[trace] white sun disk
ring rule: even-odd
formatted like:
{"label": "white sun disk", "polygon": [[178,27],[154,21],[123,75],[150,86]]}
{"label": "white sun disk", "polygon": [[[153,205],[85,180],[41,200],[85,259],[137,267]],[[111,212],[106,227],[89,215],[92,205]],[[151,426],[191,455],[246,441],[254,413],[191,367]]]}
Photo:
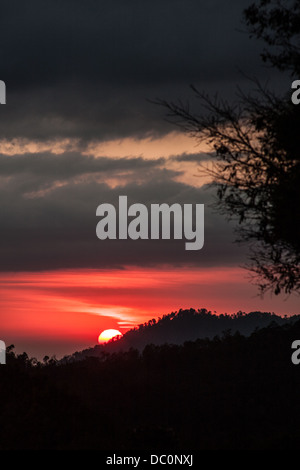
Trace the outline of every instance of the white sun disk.
{"label": "white sun disk", "polygon": [[98,342],[100,343],[104,343],[117,336],[122,336],[122,333],[119,331],[115,329],[108,329],[103,331],[102,331],[98,338]]}

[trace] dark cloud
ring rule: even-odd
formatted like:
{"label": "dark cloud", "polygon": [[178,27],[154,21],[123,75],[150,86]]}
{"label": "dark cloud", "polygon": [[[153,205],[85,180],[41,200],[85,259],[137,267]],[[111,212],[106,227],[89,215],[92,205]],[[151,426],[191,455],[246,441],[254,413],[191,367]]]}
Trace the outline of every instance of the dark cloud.
{"label": "dark cloud", "polygon": [[[162,265],[166,263],[177,266],[195,265],[199,266],[230,265],[241,259],[241,250],[232,243],[233,239],[232,227],[222,218],[213,213],[209,207],[212,191],[204,188],[196,188],[174,181],[175,172],[160,167],[160,161],[153,164],[138,158],[139,164],[135,169],[135,178],[127,184],[111,188],[105,182],[89,178],[74,179],[74,169],[70,164],[70,179],[65,174],[65,184],[61,186],[53,184],[49,191],[42,194],[35,193],[33,197],[28,197],[28,190],[33,192],[48,187],[44,177],[44,172],[49,171],[49,178],[60,180],[55,161],[52,166],[51,159],[44,158],[45,167],[41,169],[35,164],[33,156],[29,155],[23,159],[28,161],[27,171],[32,171],[32,178],[26,178],[22,185],[22,178],[26,169],[25,165],[6,167],[6,177],[2,176],[0,194],[1,199],[0,216],[1,227],[0,238],[0,263],[2,271],[23,271],[68,268],[87,268],[120,267],[127,265],[144,266]],[[99,220],[96,216],[96,209],[99,204],[107,202],[114,204],[117,209],[119,195],[127,195],[129,204],[139,202],[148,205],[154,203],[205,203],[205,246],[201,251],[185,251],[184,241],[152,240],[123,241],[113,240],[100,241],[96,236],[96,225]],[[82,173],[98,171],[97,162],[88,157],[78,158]],[[112,174],[115,166],[124,164],[125,159],[110,162]],[[141,170],[147,170],[147,180],[137,181],[142,177]],[[66,167],[64,158],[68,161],[69,155],[60,156],[63,163],[62,168]],[[0,159],[0,169],[4,167],[4,159]],[[100,159],[99,166],[109,163]]]}
{"label": "dark cloud", "polygon": [[116,171],[128,171],[133,170],[137,171],[140,169],[146,170],[152,167],[162,165],[166,160],[162,157],[155,160],[144,159],[141,157],[125,157],[121,158],[97,157],[82,154],[78,152],[67,152],[60,154],[54,154],[49,152],[30,153],[10,155],[0,154],[0,174],[2,177],[20,174],[35,175],[35,177],[44,177],[51,180],[58,180],[71,179],[78,176],[89,174],[93,174]]}
{"label": "dark cloud", "polygon": [[[57,139],[71,138],[77,141],[76,150],[57,155],[50,153],[0,155],[0,265],[2,270],[32,270],[73,267],[116,267],[128,264],[145,265],[167,263],[183,265],[191,264],[204,266],[240,263],[243,252],[233,243],[232,227],[209,209],[210,192],[178,182],[179,171],[169,169],[165,159],[152,161],[141,158],[115,158],[84,156],[83,152],[91,142],[132,137],[160,136],[174,130],[174,126],[164,120],[165,109],[150,103],[157,98],[172,100],[193,98],[190,83],[207,92],[232,98],[237,85],[249,87],[249,83],[239,71],[265,78],[276,75],[262,66],[259,56],[261,44],[240,32],[242,12],[250,0],[235,0],[228,2],[217,0],[155,0],[147,3],[136,0],[85,0],[37,1],[3,0],[1,4],[0,27],[0,78],[7,84],[7,104],[0,107],[1,138],[9,140],[23,138],[56,143]],[[128,195],[130,202],[206,203],[206,216],[205,248],[198,252],[186,252],[181,241],[114,241],[100,242],[96,237],[96,207],[103,202],[117,203],[118,195]],[[172,167],[181,162],[191,163],[207,159],[209,155],[196,153],[192,155],[176,155],[170,158]],[[115,188],[108,184],[114,178]]]}
{"label": "dark cloud", "polygon": [[77,2],[65,0],[61,1],[37,1],[21,2],[17,0],[2,1],[1,34],[7,47],[2,49],[2,63],[9,82],[16,88],[34,88],[46,85],[53,85],[53,81],[72,81],[77,78],[89,81],[97,77],[101,83],[106,82],[117,84],[160,83],[173,77],[173,81],[188,81],[206,77],[210,79],[224,68],[230,75],[234,74],[234,69],[239,63],[253,60],[253,48],[242,49],[246,43],[241,35],[239,45],[235,44],[237,33],[235,29],[240,25],[241,15],[244,6],[248,5],[248,1],[235,0],[227,4],[221,1],[175,0],[162,0],[158,2],[141,2],[137,0],[111,0]]}
{"label": "dark cloud", "polygon": [[199,153],[188,154],[184,153],[179,155],[176,155],[169,157],[172,160],[179,162],[193,162],[197,163],[198,162],[210,160],[213,158],[214,154],[212,153],[206,152],[208,153],[203,152],[199,152]]}
{"label": "dark cloud", "polygon": [[192,82],[209,92],[233,96],[236,84],[244,80],[238,72],[239,68],[246,72],[265,77],[266,69],[262,67],[259,57],[260,45],[246,34],[236,31],[241,25],[242,9],[249,4],[248,0],[236,0],[229,2],[206,0],[165,0],[146,2],[131,0],[42,1],[4,0],[1,4],[0,31],[1,53],[1,77],[7,84],[7,105],[0,110],[1,135],[6,138],[20,136],[44,140],[57,137],[73,137],[85,139],[105,139],[133,135],[138,137],[153,133],[163,134],[171,130],[171,125],[162,120],[163,111],[146,100],[158,97],[172,99],[192,96],[188,88]]}

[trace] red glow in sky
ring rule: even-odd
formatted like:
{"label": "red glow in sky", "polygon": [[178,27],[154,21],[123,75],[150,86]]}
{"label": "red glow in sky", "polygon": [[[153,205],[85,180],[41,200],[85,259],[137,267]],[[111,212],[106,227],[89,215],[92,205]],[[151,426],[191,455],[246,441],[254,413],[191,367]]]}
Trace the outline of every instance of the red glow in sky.
{"label": "red glow in sky", "polygon": [[298,313],[297,298],[293,296],[287,301],[278,297],[267,296],[263,299],[257,296],[257,289],[246,280],[246,271],[238,268],[184,269],[167,268],[163,269],[131,269],[125,270],[102,270],[60,271],[32,273],[2,274],[0,292],[1,328],[2,339],[8,344],[15,344],[17,350],[23,349],[30,355],[42,357],[46,354],[64,355],[96,344],[100,333],[106,329],[117,329],[123,333],[132,327],[149,320],[183,308],[203,308],[220,313],[232,313],[242,310],[246,312],[258,310],[290,315]]}

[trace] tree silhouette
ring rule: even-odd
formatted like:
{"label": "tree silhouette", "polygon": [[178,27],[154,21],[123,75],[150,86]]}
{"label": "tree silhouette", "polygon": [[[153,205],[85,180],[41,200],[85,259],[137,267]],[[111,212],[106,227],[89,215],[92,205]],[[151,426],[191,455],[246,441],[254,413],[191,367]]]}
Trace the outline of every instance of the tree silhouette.
{"label": "tree silhouette", "polygon": [[244,12],[244,17],[247,27],[251,34],[258,38],[263,40],[269,47],[269,49],[265,49],[261,55],[264,62],[268,63],[277,68],[284,71],[289,70],[292,75],[299,76],[300,72],[300,46],[299,42],[300,32],[300,5],[298,0],[261,0],[250,5]]}
{"label": "tree silhouette", "polygon": [[[211,177],[212,183],[217,189],[217,198],[216,205],[220,211],[237,221],[238,241],[250,243],[249,262],[246,267],[252,272],[254,280],[263,292],[269,289],[278,294],[282,291],[289,293],[300,290],[300,213],[298,209],[300,201],[300,160],[299,156],[300,140],[299,132],[300,116],[299,108],[291,103],[291,93],[282,96],[277,96],[254,79],[255,88],[249,95],[238,90],[236,103],[232,104],[216,97],[212,98],[192,85],[196,100],[200,101],[201,114],[191,112],[189,104],[170,102],[163,100],[155,101],[167,109],[167,117],[199,141],[209,143],[212,153],[212,164],[201,165],[202,172]],[[273,2],[266,0],[261,0],[258,5],[251,5],[244,13],[246,25],[251,33],[262,39],[270,46],[276,46],[275,53],[263,51],[263,59],[279,69],[287,69],[291,75],[297,74],[300,68],[299,34],[300,30],[300,12],[298,2],[282,1]]]}

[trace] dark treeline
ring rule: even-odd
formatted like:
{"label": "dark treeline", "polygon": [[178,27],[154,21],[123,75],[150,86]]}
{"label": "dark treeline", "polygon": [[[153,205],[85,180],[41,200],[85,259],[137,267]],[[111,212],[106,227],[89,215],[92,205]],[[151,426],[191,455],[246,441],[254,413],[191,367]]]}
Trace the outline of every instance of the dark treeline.
{"label": "dark treeline", "polygon": [[70,359],[81,359],[87,356],[94,356],[101,355],[103,351],[110,352],[116,352],[133,348],[142,351],[147,344],[161,345],[166,343],[171,344],[183,344],[187,341],[194,341],[199,338],[212,338],[217,335],[222,335],[230,330],[231,333],[239,332],[247,337],[257,328],[267,327],[271,322],[275,322],[280,325],[287,323],[292,323],[300,319],[300,315],[286,316],[283,317],[269,312],[262,312],[258,311],[247,313],[240,311],[234,314],[219,314],[213,313],[204,308],[198,309],[191,308],[189,309],[184,309],[164,315],[157,319],[152,319],[126,332],[120,339],[111,341],[105,345],[99,345],[80,352],[76,352]]}
{"label": "dark treeline", "polygon": [[79,361],[62,362],[47,358],[42,362],[31,359],[25,354],[17,355],[11,347],[7,352],[7,365],[0,368],[0,449],[67,449],[142,450],[243,449],[297,449],[300,445],[300,367],[291,363],[292,342],[300,338],[300,320],[280,325],[273,321],[268,327],[256,330],[248,336],[227,331],[222,336],[186,342],[182,345],[147,345],[141,353],[135,349],[111,354],[104,352],[98,357],[87,357]]}

